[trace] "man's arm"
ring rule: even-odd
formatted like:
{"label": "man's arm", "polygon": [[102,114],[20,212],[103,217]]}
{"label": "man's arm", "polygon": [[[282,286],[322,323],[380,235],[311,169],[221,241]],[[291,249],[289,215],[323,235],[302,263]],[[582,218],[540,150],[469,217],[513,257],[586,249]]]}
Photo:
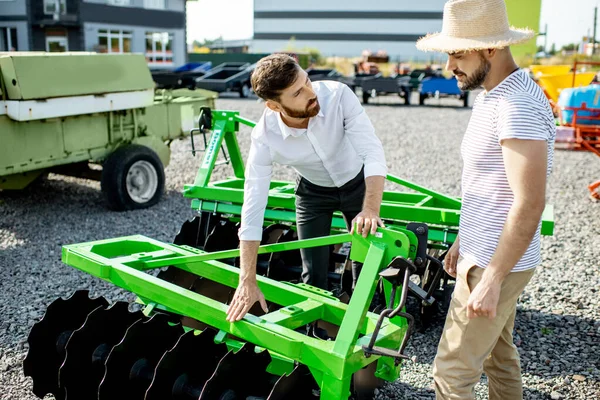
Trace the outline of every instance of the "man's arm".
{"label": "man's arm", "polygon": [[247,164],[244,192],[244,202],[242,207],[241,224],[239,233],[240,243],[240,268],[239,283],[227,312],[227,321],[234,322],[242,319],[252,306],[259,301],[264,311],[268,312],[265,300],[257,285],[256,276],[256,266],[258,249],[262,235],[262,230],[272,171],[272,160],[268,146],[253,139]]}
{"label": "man's arm", "polygon": [[379,216],[385,180],[385,176],[378,176],[374,175],[365,178],[366,189],[362,212],[357,215],[352,223],[351,233],[354,233],[354,228],[365,237],[370,233],[373,234],[376,232],[378,226],[384,226]]}
{"label": "man's arm", "polygon": [[445,271],[452,277],[456,278],[456,274],[457,264],[460,254],[460,237],[458,233],[454,242],[448,251],[444,259],[443,266]]}
{"label": "man's arm", "polygon": [[376,176],[387,177],[387,168],[385,154],[382,144],[380,140],[375,133],[375,130],[370,120],[355,94],[344,84],[340,102],[343,112],[345,133],[359,156],[364,161],[365,171],[365,177]]}
{"label": "man's arm", "polygon": [[496,250],[479,283],[473,291],[469,299],[467,310],[467,315],[471,318],[485,315],[491,319],[495,317],[501,285],[504,279],[522,257],[530,244],[539,225],[545,205],[547,162],[547,141],[537,140],[505,139],[502,144],[503,156],[508,183],[514,195],[514,200],[508,215]]}
{"label": "man's arm", "polygon": [[365,237],[370,233],[375,233],[378,226],[384,226],[379,216],[387,169],[385,155],[381,142],[375,133],[374,127],[356,96],[348,87],[344,85],[341,101],[343,111],[345,132],[353,146],[364,162],[366,191],[362,212],[353,220],[351,233],[355,229]]}
{"label": "man's arm", "polygon": [[257,255],[260,241],[241,240],[240,245],[241,259],[239,283],[227,313],[227,321],[232,322],[238,321],[242,319],[253,305],[258,301],[261,305],[263,311],[268,312],[268,310],[264,296],[258,287],[256,277],[256,271]]}
{"label": "man's arm", "polygon": [[503,147],[503,155],[508,181],[514,195],[514,199],[495,253],[485,273],[493,279],[503,281],[506,276],[523,256],[538,228],[545,206],[547,162],[547,143],[543,141],[527,141],[516,139],[504,140]]}
{"label": "man's arm", "polygon": [[379,215],[382,199],[383,191],[384,189],[385,177],[381,176],[370,176],[365,179],[366,185],[366,190],[365,197],[363,205],[363,209],[369,209],[374,211]]}

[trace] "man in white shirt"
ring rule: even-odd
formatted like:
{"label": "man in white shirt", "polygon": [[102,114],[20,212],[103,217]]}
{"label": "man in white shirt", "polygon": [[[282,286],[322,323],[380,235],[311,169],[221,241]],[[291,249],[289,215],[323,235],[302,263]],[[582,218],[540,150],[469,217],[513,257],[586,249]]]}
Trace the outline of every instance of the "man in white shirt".
{"label": "man in white shirt", "polygon": [[[262,234],[273,163],[292,166],[299,175],[296,186],[296,210],[298,235],[300,239],[330,235],[333,211],[342,211],[348,229],[366,236],[383,225],[379,214],[387,168],[383,148],[366,113],[355,95],[345,84],[331,81],[310,82],[307,74],[292,57],[284,54],[274,54],[259,61],[252,75],[252,87],[256,94],[265,101],[266,107],[263,115],[252,132],[252,143],[247,163],[244,199],[239,233],[241,254],[239,284],[228,310],[227,321],[239,321],[258,300],[266,313],[266,302],[256,283],[256,269],[257,253]],[[327,272],[330,252],[326,246],[301,250],[303,267],[302,278],[304,282],[323,289],[327,289]],[[353,264],[353,280],[357,279],[359,266]]]}

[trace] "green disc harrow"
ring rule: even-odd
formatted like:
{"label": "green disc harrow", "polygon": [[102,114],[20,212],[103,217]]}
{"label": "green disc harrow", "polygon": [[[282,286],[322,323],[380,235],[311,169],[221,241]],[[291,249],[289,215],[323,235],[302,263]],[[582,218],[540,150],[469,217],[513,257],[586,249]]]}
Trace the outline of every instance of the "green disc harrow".
{"label": "green disc harrow", "polygon": [[[50,393],[58,400],[161,400],[372,399],[376,388],[398,379],[403,360],[412,358],[404,351],[415,322],[405,308],[408,295],[419,299],[422,311],[431,309],[433,304],[448,299],[451,287],[440,263],[448,247],[455,241],[460,214],[460,200],[434,192],[389,175],[388,179],[417,193],[385,192],[380,213],[387,227],[365,238],[347,233],[341,214],[335,214],[330,236],[298,241],[295,226],[294,184],[272,181],[258,263],[258,284],[268,303],[267,314],[257,305],[240,322],[226,322],[226,311],[239,279],[239,255],[237,234],[243,201],[244,167],[236,136],[240,124],[255,125],[234,112],[204,110],[195,131],[203,137],[204,155],[194,184],[185,187],[184,194],[199,215],[184,223],[172,245],[138,235],[63,246],[62,262],[136,294],[137,308],[125,302],[110,304],[102,297],[91,299],[86,291],[75,292],[69,299],[56,299],[30,331],[28,353],[24,363],[24,374],[33,378],[33,393],[41,398]],[[328,291],[301,283],[300,248],[328,246],[330,250]],[[232,164],[234,178],[211,183],[211,174],[216,165]],[[351,259],[364,264],[354,289],[347,272]],[[544,235],[553,233],[552,208],[547,208],[542,225]]]}

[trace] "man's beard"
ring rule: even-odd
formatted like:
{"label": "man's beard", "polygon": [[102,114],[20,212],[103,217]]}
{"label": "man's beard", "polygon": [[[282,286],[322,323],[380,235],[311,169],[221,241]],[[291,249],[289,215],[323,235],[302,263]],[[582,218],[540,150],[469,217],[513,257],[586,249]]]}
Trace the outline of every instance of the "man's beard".
{"label": "man's beard", "polygon": [[[294,110],[287,107],[282,104],[282,107],[288,117],[301,119],[304,118],[310,118],[314,117],[318,114],[320,110],[320,106],[316,98],[311,100],[307,106],[305,110]],[[310,108],[315,102],[316,104],[314,107]]]}
{"label": "man's beard", "polygon": [[[489,73],[491,66],[490,62],[482,56],[480,54],[481,61],[480,65],[476,71],[474,71],[472,75],[468,76],[461,71],[458,71],[458,73],[463,75],[467,78],[462,82],[458,81],[458,88],[464,91],[468,91],[477,89],[482,86]],[[455,71],[455,75],[457,74]]]}

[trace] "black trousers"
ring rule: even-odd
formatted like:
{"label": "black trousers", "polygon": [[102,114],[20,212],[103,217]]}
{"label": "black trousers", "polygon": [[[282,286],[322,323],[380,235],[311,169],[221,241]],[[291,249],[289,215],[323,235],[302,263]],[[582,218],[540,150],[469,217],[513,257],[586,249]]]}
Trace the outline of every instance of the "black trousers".
{"label": "black trousers", "polygon": [[[298,234],[299,239],[306,239],[330,235],[333,213],[339,210],[343,215],[348,231],[350,231],[352,221],[362,210],[366,187],[363,169],[357,176],[341,187],[324,187],[316,185],[301,177],[297,178],[296,191],[296,214]],[[329,259],[329,246],[301,249],[303,267],[302,278],[304,283],[327,290],[327,282]],[[353,280],[355,284],[362,264],[353,261]]]}

